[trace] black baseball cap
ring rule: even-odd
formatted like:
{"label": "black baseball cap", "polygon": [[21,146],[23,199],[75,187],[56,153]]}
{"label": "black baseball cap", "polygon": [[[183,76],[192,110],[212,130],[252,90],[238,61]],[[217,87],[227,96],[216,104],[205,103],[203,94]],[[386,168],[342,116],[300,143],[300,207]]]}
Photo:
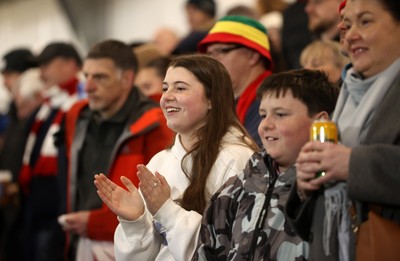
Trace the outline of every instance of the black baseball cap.
{"label": "black baseball cap", "polygon": [[21,48],[17,48],[19,49],[14,49],[4,55],[3,60],[3,65],[1,69],[1,72],[19,72],[21,73],[33,67],[37,67],[37,63],[35,58],[31,51],[29,49]]}
{"label": "black baseball cap", "polygon": [[59,57],[66,58],[73,58],[80,67],[82,65],[82,61],[80,56],[76,49],[72,44],[61,42],[54,42],[49,44],[48,44],[39,55],[37,58],[39,65],[47,64],[48,63],[55,58]]}

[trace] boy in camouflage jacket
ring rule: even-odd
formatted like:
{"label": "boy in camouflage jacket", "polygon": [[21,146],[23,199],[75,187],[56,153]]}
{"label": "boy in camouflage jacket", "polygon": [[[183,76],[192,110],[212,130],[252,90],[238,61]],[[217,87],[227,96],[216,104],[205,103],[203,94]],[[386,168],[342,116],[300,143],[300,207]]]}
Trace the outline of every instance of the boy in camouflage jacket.
{"label": "boy in camouflage jacket", "polygon": [[306,260],[308,256],[308,243],[302,240],[288,224],[284,211],[284,207],[295,179],[295,160],[301,148],[309,139],[309,129],[314,119],[327,119],[334,108],[338,93],[338,87],[330,84],[327,77],[322,71],[300,70],[295,70],[270,76],[262,83],[257,92],[257,96],[261,101],[259,112],[262,118],[258,131],[265,149],[260,153],[256,153],[250,158],[246,167],[238,176],[229,179],[212,198],[210,203],[203,216],[199,239],[198,249],[192,260]]}

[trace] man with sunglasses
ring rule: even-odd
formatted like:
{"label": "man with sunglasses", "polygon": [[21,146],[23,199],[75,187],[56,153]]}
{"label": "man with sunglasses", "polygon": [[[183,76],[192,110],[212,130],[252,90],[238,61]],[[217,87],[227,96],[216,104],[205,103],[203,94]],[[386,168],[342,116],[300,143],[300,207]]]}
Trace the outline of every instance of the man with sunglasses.
{"label": "man with sunglasses", "polygon": [[221,62],[225,67],[229,73],[232,81],[234,94],[236,101],[236,111],[241,122],[257,143],[261,146],[261,141],[257,131],[258,126],[261,120],[258,110],[259,108],[259,102],[256,98],[256,91],[261,82],[272,73],[272,61],[268,36],[265,27],[258,22],[250,18],[243,16],[225,16],[218,21],[203,40],[199,43],[198,48],[199,52],[208,54]]}

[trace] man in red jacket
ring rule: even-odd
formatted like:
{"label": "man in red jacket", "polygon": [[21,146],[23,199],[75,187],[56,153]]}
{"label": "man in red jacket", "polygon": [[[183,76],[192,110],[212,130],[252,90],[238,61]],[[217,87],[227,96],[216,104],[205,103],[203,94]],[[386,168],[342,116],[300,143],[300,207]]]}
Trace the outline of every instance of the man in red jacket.
{"label": "man in red jacket", "polygon": [[67,114],[65,125],[69,174],[67,180],[67,214],[60,217],[59,221],[63,225],[63,229],[71,235],[68,254],[70,260],[113,260],[113,239],[114,231],[118,223],[117,217],[102,203],[93,184],[94,174],[99,173],[104,173],[113,181],[120,185],[120,176],[127,176],[137,184],[136,169],[137,164],[146,164],[153,155],[171,144],[173,135],[167,126],[161,110],[158,105],[147,98],[133,86],[137,65],[136,58],[128,45],[114,40],[107,40],[94,46],[89,52],[83,66],[83,72],[86,78],[85,90],[87,94],[87,100],[76,103]]}

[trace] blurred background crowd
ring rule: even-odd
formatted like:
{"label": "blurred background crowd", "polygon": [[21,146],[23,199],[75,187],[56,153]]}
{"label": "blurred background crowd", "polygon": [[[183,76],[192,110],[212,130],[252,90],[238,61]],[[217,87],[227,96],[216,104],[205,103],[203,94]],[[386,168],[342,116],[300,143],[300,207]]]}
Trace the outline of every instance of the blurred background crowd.
{"label": "blurred background crowd", "polygon": [[[173,57],[197,52],[199,43],[208,33],[218,19],[227,15],[238,15],[245,16],[260,22],[268,31],[268,40],[262,48],[266,48],[268,62],[252,72],[248,71],[249,75],[262,73],[266,70],[274,73],[303,67],[312,69],[324,67],[330,76],[332,82],[339,83],[341,69],[347,61],[340,53],[338,44],[327,40],[339,41],[339,30],[336,26],[340,18],[337,11],[340,0],[289,0],[177,0],[165,2],[161,0],[139,1],[116,1],[94,0],[87,1],[47,0],[0,0],[0,55],[2,59],[0,89],[0,148],[1,154],[0,165],[6,180],[13,184],[4,191],[16,203],[5,202],[0,230],[2,236],[1,247],[12,246],[19,238],[8,239],[15,235],[15,225],[21,222],[18,197],[22,185],[31,181],[24,180],[24,169],[29,161],[28,145],[32,130],[25,129],[38,119],[30,115],[36,115],[38,108],[49,100],[53,94],[45,94],[50,86],[68,83],[72,86],[77,83],[76,99],[83,99],[86,95],[84,90],[85,78],[81,71],[82,61],[91,47],[98,42],[108,39],[118,39],[129,45],[138,59],[138,71],[135,77],[135,84],[145,95],[158,102],[161,96],[161,86],[168,65]],[[257,133],[257,127],[260,120],[258,114],[258,102],[254,104],[251,115],[242,122],[259,145],[262,145]],[[314,40],[324,39],[324,42],[314,42],[301,54],[304,48]],[[237,99],[243,90],[234,94]],[[224,55],[212,52],[210,56]],[[229,71],[234,78],[235,71]],[[244,89],[246,85],[239,87]]]}

